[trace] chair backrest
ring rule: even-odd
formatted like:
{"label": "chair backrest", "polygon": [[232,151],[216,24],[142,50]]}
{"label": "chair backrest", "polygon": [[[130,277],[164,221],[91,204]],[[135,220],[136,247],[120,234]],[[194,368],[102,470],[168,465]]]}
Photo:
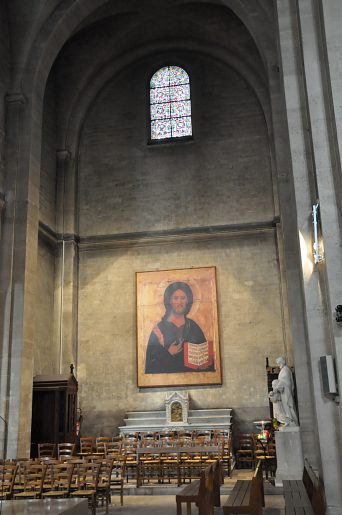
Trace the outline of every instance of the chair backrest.
{"label": "chair backrest", "polygon": [[121,441],[116,441],[114,442],[109,442],[104,444],[105,453],[105,457],[113,456],[115,457],[120,455],[122,451],[122,445]]}
{"label": "chair backrest", "polygon": [[78,465],[77,467],[75,466],[72,480],[74,485],[79,489],[96,490],[98,485],[101,463],[84,462],[84,463]]}
{"label": "chair backrest", "polygon": [[94,437],[81,437],[80,440],[80,452],[83,453],[91,453],[95,450],[96,446],[96,438]]}
{"label": "chair backrest", "polygon": [[0,466],[0,499],[9,499],[12,497],[13,489],[15,478],[17,472],[18,466],[15,462],[8,462],[4,461]]}
{"label": "chair backrest", "polygon": [[47,457],[51,457],[51,458],[55,457],[56,449],[56,444],[54,443],[39,443],[38,446],[38,458]]}
{"label": "chair backrest", "polygon": [[113,437],[109,436],[103,436],[101,437],[97,437],[96,440],[96,452],[105,454],[105,444],[113,441]]}
{"label": "chair backrest", "polygon": [[254,446],[253,436],[251,434],[247,433],[242,433],[239,435],[238,448],[238,449],[242,449],[249,450],[247,449],[253,450]]}
{"label": "chair backrest", "polygon": [[72,456],[74,455],[75,447],[75,443],[59,443],[58,446],[58,459],[62,460],[64,459],[68,459]]}
{"label": "chair backrest", "polygon": [[47,466],[48,465],[34,462],[28,462],[24,467],[24,483],[23,485],[24,491],[33,491],[40,496],[43,490],[43,487]]}
{"label": "chair backrest", "polygon": [[56,462],[49,465],[45,476],[44,489],[48,488],[49,481],[50,483],[50,490],[64,490],[68,492],[70,491],[70,487],[74,464],[69,462],[65,463]]}
{"label": "chair backrest", "polygon": [[111,477],[114,459],[115,458],[102,458],[100,462],[99,483],[100,486],[107,485],[109,485]]}

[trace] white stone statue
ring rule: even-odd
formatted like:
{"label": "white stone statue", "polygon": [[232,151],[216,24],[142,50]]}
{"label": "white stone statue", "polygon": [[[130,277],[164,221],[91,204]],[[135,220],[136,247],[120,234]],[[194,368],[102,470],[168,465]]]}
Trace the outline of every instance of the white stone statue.
{"label": "white stone statue", "polygon": [[[276,408],[279,419],[275,414],[275,418],[285,425],[282,427],[291,426],[299,426],[294,404],[294,386],[292,373],[290,369],[286,364],[285,358],[281,356],[276,359],[276,362],[280,369],[277,382],[273,386],[273,381],[272,384],[273,390],[270,394],[270,398],[274,405],[278,405]],[[274,398],[275,402],[273,401],[272,397]]]}
{"label": "white stone statue", "polygon": [[280,392],[276,389],[279,383],[280,382],[276,379],[272,381],[272,386],[273,390],[269,392],[269,397],[271,401],[273,404],[273,415],[276,420],[281,424],[285,425],[286,423],[286,415],[282,404]]}

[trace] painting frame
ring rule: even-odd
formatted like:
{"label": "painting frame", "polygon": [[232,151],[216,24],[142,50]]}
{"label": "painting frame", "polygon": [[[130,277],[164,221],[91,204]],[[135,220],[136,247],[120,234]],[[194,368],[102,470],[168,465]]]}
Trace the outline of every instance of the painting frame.
{"label": "painting frame", "polygon": [[[136,272],[136,329],[137,386],[141,388],[191,386],[222,385],[222,375],[216,277],[216,266]],[[173,331],[182,336],[175,340]],[[183,322],[178,322],[182,317],[183,309]],[[179,323],[184,325],[177,329]],[[180,304],[176,304],[179,296]]]}

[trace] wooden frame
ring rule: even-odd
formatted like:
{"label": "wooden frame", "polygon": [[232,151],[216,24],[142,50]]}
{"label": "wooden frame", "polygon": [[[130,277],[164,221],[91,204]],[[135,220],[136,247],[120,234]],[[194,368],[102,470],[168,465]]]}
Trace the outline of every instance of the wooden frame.
{"label": "wooden frame", "polygon": [[136,273],[137,311],[137,387],[150,387],[181,386],[222,384],[217,305],[216,278],[216,267],[204,267],[187,269],[140,272]]}

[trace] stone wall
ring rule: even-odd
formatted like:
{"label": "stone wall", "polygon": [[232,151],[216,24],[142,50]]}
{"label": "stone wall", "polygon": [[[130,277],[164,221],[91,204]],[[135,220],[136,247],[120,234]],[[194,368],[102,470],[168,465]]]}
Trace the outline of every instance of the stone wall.
{"label": "stone wall", "polygon": [[109,250],[80,252],[79,316],[78,341],[79,342],[77,376],[80,385],[79,402],[84,414],[84,434],[112,433],[122,420],[126,411],[163,409],[166,389],[160,388],[138,390],[136,379],[136,311],[135,272],[144,270],[167,269],[207,266],[217,266],[217,278],[219,325],[223,378],[222,386],[194,387],[190,389],[191,405],[195,408],[233,407],[235,411],[234,416],[249,421],[268,416],[268,405],[265,366],[265,357],[269,355],[270,363],[274,363],[277,356],[283,353],[282,311],[279,289],[279,273],[273,231],[246,236],[230,237],[217,241],[197,242],[147,246]]}
{"label": "stone wall", "polygon": [[200,56],[183,53],[182,58],[174,53],[157,59],[160,65],[176,63],[184,67],[189,74],[192,88],[193,141],[149,146],[149,80],[156,69],[156,58],[142,61],[125,71],[108,85],[98,98],[84,126],[80,148],[79,181],[79,220],[80,236],[110,234],[214,225],[237,224],[270,220],[274,215],[268,138],[264,115],[256,97],[246,82],[231,68]]}
{"label": "stone wall", "polygon": [[[170,230],[209,226],[213,228],[225,225],[271,222],[274,214],[269,146],[264,114],[253,91],[238,73],[231,68],[203,56],[184,53],[165,56],[157,64],[177,63],[189,72],[192,90],[193,141],[155,144],[149,144],[148,81],[156,69],[156,58],[143,60],[111,81],[97,98],[84,124],[79,155],[79,226],[81,239],[94,236],[110,239],[121,233],[142,233],[147,235],[156,230]],[[126,410],[163,409],[165,390],[159,389],[138,391],[136,384],[136,326],[135,271],[210,266],[217,266],[223,381],[222,387],[191,388],[192,407],[234,407],[236,419],[251,421],[269,416],[264,357],[269,356],[271,362],[284,351],[282,312],[275,232],[271,229],[266,233],[259,232],[212,241],[129,247],[113,250],[81,251],[79,266],[78,355],[77,375],[80,385],[79,401],[84,413],[84,434],[112,433],[122,420]]]}
{"label": "stone wall", "polygon": [[[83,123],[77,155],[78,190],[77,201],[78,230],[81,241],[78,277],[74,276],[74,285],[65,284],[65,292],[79,288],[78,303],[77,367],[76,371],[80,386],[79,402],[84,414],[84,434],[113,433],[127,410],[164,408],[164,388],[137,391],[136,383],[136,326],[135,275],[137,271],[208,266],[217,266],[223,382],[221,387],[191,388],[192,407],[234,407],[236,419],[245,423],[269,415],[265,371],[265,357],[269,356],[271,362],[284,351],[283,323],[275,229],[262,232],[253,228],[239,236],[227,235],[214,240],[170,243],[139,245],[139,235],[150,236],[156,231],[208,228],[214,233],[222,226],[271,225],[275,215],[269,141],[264,112],[249,82],[242,76],[247,72],[241,62],[241,75],[236,61],[233,66],[195,51],[165,52],[140,59],[111,78],[95,97]],[[50,78],[45,96],[40,199],[40,220],[52,229],[56,228],[55,170],[57,146],[68,104],[80,77],[79,68],[90,64],[85,55],[75,64],[82,45],[88,42],[83,34],[72,43],[68,44]],[[191,84],[193,140],[151,145],[149,127],[149,81],[154,72],[166,64],[177,64],[188,72]],[[58,318],[60,309],[67,309],[62,318],[69,317],[67,292],[65,302],[59,307],[55,290],[55,347],[52,341],[53,325],[49,317],[53,310],[53,283],[50,277],[43,293],[43,276],[54,273],[53,255],[47,247],[40,244],[39,263],[42,270],[40,324],[35,353],[36,374],[46,369],[42,362],[48,347],[57,363],[46,362],[53,369],[58,368]],[[122,233],[137,237],[137,245],[111,249],[100,245],[106,240],[112,240]],[[231,25],[231,48],[252,43],[235,18]],[[100,238],[99,250],[85,250],[84,241],[92,237]],[[68,354],[67,347],[75,343],[65,334],[63,356]],[[75,72],[75,88],[66,87]],[[57,115],[56,106],[62,105],[66,108]],[[94,53],[99,46],[98,40],[91,49]],[[60,92],[53,88],[57,83],[61,85]],[[46,345],[48,329],[52,336]],[[250,56],[257,52],[250,46]]]}
{"label": "stone wall", "polygon": [[40,221],[55,231],[56,225],[56,146],[57,142],[56,139],[57,135],[56,126],[56,100],[54,83],[51,79],[47,84],[44,101],[43,125],[42,140],[42,150],[41,163],[40,184],[39,213]]}
{"label": "stone wall", "polygon": [[34,375],[41,374],[55,374],[59,371],[58,366],[59,362],[58,357],[58,350],[54,340],[54,320],[53,316],[54,310],[55,280],[55,253],[49,244],[46,243],[44,239],[39,238],[38,245],[38,262],[37,264],[39,272],[37,276],[37,296],[36,300],[37,308],[37,323],[36,332],[37,338],[33,347],[34,357]]}
{"label": "stone wall", "polygon": [[[0,19],[0,100],[1,98],[0,105],[0,193],[4,193],[3,189],[4,187],[4,146],[5,124],[5,96],[8,91],[9,83],[9,42],[7,22],[6,11],[4,5],[5,4],[4,0],[0,0],[0,10],[1,14]],[[0,200],[0,223],[1,221],[1,198]],[[0,230],[0,237],[1,235],[1,228]]]}

